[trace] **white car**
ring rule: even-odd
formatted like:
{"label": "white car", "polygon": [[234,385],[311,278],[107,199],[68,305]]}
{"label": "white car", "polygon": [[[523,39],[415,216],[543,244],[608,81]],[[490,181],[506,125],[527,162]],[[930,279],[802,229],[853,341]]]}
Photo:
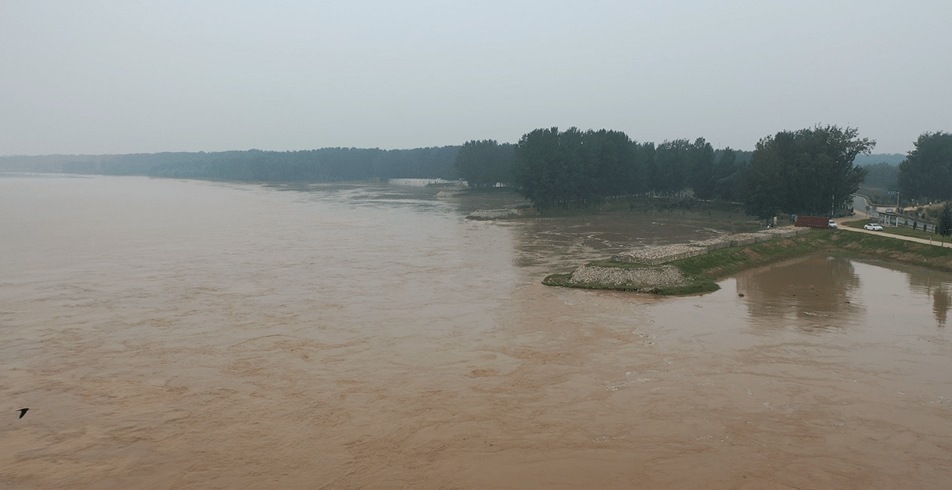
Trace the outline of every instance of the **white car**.
{"label": "white car", "polygon": [[828,221],[828,224],[829,228],[833,229],[837,229],[838,227],[837,223],[833,220],[832,219]]}
{"label": "white car", "polygon": [[876,223],[868,223],[864,225],[864,229],[872,231],[883,231],[883,227],[880,225]]}

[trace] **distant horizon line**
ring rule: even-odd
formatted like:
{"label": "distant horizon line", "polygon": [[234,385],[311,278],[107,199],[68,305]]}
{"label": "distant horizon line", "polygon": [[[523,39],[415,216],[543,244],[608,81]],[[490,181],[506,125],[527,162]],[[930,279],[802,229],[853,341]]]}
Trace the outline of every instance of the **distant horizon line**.
{"label": "distant horizon line", "polygon": [[[330,149],[378,150],[385,151],[407,151],[431,148],[442,148],[458,146],[462,146],[462,143],[457,145],[424,146],[409,148],[399,148],[385,149],[377,147],[333,146],[296,150],[264,150],[257,148],[253,148],[242,150],[234,149],[209,151],[205,150],[189,151],[175,151],[169,150],[150,152],[104,153],[55,153],[33,154],[8,154],[0,155],[0,158],[23,157],[68,157],[72,156],[79,157],[115,156],[136,155],[151,155],[167,153],[192,153],[196,154],[209,153],[246,152],[254,151],[280,153],[315,151]],[[880,155],[899,156],[907,156],[908,152],[883,152],[869,154],[868,156]],[[730,148],[735,151],[753,152],[753,150]],[[716,152],[730,147],[716,148]],[[500,144],[517,144],[505,142]]]}

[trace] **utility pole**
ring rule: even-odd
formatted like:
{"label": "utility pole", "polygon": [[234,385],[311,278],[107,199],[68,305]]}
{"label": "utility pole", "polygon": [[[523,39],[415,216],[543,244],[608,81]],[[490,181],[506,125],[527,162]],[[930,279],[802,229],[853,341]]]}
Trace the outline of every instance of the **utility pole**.
{"label": "utility pole", "polygon": [[896,215],[896,223],[897,229],[899,226],[899,219],[900,209],[899,205],[900,201],[900,192],[897,188],[896,194],[897,192],[897,204],[895,209]]}

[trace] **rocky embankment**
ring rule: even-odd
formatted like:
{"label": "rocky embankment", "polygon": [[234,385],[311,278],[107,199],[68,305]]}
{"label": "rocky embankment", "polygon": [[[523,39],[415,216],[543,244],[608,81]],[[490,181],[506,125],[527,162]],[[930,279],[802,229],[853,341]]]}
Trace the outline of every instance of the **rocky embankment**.
{"label": "rocky embankment", "polygon": [[617,287],[622,286],[637,289],[651,289],[661,287],[668,287],[681,285],[685,283],[685,279],[680,270],[673,266],[667,265],[656,267],[650,267],[631,269],[626,269],[614,267],[584,266],[580,267],[571,275],[570,282],[577,284],[598,284]]}

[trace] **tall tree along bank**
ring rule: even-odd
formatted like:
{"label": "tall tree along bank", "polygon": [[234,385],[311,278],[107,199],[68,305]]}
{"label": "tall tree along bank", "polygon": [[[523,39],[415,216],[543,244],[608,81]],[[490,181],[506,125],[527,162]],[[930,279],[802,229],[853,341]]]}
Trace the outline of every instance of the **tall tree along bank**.
{"label": "tall tree along bank", "polygon": [[461,178],[467,181],[468,185],[472,187],[492,187],[498,184],[511,184],[513,180],[513,171],[515,164],[515,145],[509,144],[499,144],[493,140],[485,140],[479,141],[473,140],[464,144],[459,150],[454,163],[456,170]]}
{"label": "tall tree along bank", "polygon": [[909,152],[907,157],[899,166],[898,182],[901,193],[909,200],[918,199],[926,201],[952,199],[952,134],[943,132],[922,134],[915,143],[915,149]]}
{"label": "tall tree along bank", "polygon": [[741,175],[740,192],[747,213],[764,219],[784,213],[823,216],[835,214],[836,210],[846,208],[865,177],[866,170],[853,164],[857,155],[868,154],[875,145],[874,141],[858,137],[858,130],[854,128],[840,128],[836,126],[815,127],[796,131],[783,131],[760,140],[757,144],[749,166]]}

